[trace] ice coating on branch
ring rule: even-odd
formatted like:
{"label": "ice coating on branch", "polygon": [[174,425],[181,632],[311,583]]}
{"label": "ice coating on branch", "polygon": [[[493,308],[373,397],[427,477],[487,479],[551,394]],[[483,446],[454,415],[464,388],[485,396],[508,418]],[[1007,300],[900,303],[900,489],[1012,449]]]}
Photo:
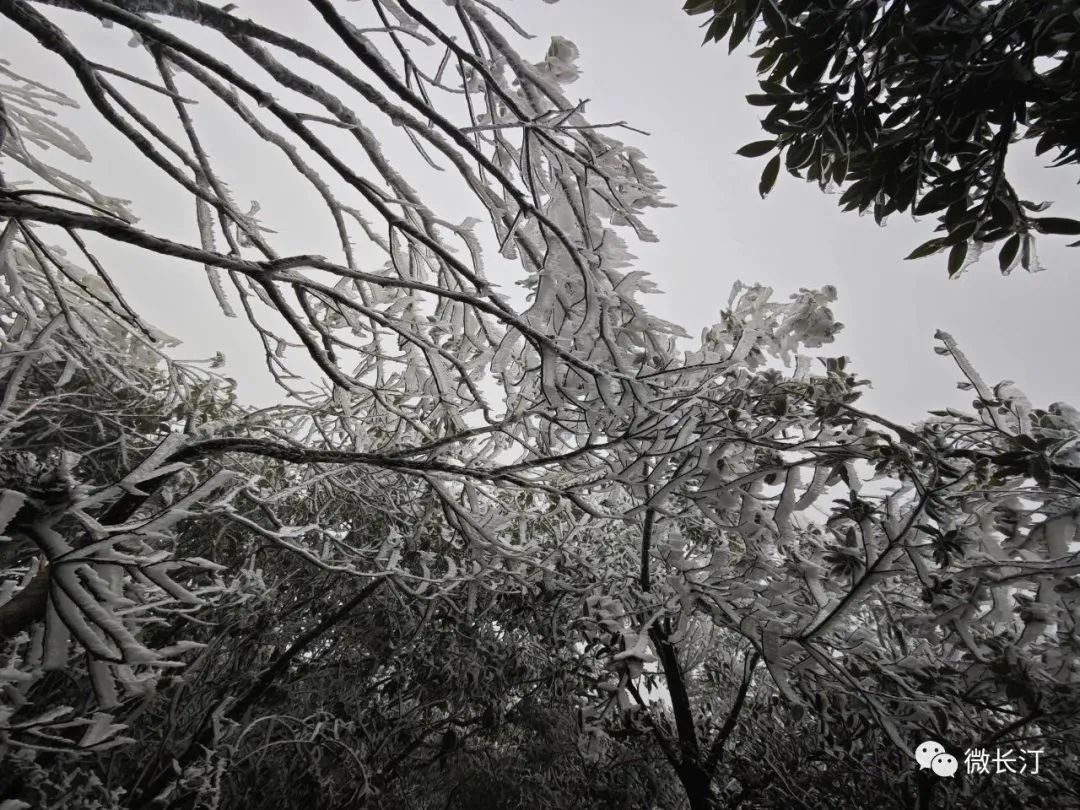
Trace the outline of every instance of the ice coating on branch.
{"label": "ice coating on branch", "polygon": [[771,301],[773,289],[759,285],[745,285],[736,281],[729,299],[729,307],[722,315],[721,321],[703,332],[700,358],[732,356],[739,362],[745,362],[752,368],[759,366],[767,355],[780,358],[786,366],[801,349],[820,347],[830,342],[843,325],[835,320],[830,305],[838,297],[835,288],[828,285],[819,290],[803,289],[791,296],[792,303],[784,304]]}
{"label": "ice coating on branch", "polygon": [[560,36],[553,36],[544,61],[536,66],[539,71],[561,85],[573,83],[580,76],[580,70],[575,63],[580,55],[578,48],[572,41]]}

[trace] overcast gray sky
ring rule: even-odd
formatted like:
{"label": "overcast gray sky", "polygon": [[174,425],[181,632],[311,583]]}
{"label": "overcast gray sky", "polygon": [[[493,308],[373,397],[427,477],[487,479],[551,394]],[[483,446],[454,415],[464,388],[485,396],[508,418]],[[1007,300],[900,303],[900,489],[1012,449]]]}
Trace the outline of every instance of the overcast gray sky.
{"label": "overcast gray sky", "polygon": [[[648,137],[627,133],[617,136],[643,149],[677,207],[648,213],[661,242],[631,247],[665,294],[646,301],[651,310],[696,334],[716,319],[734,281],[767,283],[782,298],[799,288],[835,284],[841,296],[834,309],[846,328],[828,354],[847,354],[860,374],[875,383],[864,403],[895,419],[912,420],[929,408],[970,404],[970,395],[955,390],[959,372],[933,350],[935,329],[950,330],[989,382],[1012,378],[1039,408],[1059,399],[1080,404],[1080,382],[1073,353],[1079,337],[1077,251],[1064,248],[1065,239],[1044,237],[1039,246],[1045,273],[1000,276],[992,253],[956,280],[947,280],[942,256],[906,263],[902,256],[931,236],[932,219],[916,223],[895,214],[882,229],[869,218],[839,212],[835,199],[784,173],[768,200],[760,200],[756,186],[764,161],[734,156],[739,145],[762,138],[757,111],[742,99],[756,88],[752,61],[743,50],[729,57],[724,46],[701,47],[700,18],[685,17],[678,0],[501,0],[501,4],[537,38],[520,46],[531,62],[542,59],[551,34],[566,36],[580,47],[582,76],[566,90],[571,99],[590,98],[586,111],[593,122],[624,120],[652,134]],[[124,247],[102,246],[113,267],[118,265],[135,303],[151,321],[185,341],[179,356],[207,356],[223,348],[246,399],[263,400],[269,395],[256,342],[245,324],[220,317],[198,269]],[[281,251],[324,252],[334,249],[326,217],[309,215],[316,205],[314,195],[282,179],[287,170],[269,151],[234,146],[225,125],[211,140],[211,150],[240,201],[259,199],[264,224],[280,232]],[[79,169],[104,191],[132,198],[142,226],[196,241],[189,199],[170,193],[171,182],[158,177],[93,114],[80,111],[67,118],[95,153],[95,166]],[[85,106],[85,98],[62,63],[5,20],[0,26],[3,55],[15,70],[64,90]],[[1076,168],[1045,170],[1028,152],[1012,162],[1013,181],[1029,199],[1055,199],[1054,213],[1076,216],[1080,211]],[[308,40],[319,38],[319,24],[298,0],[246,0],[235,13],[282,24]],[[83,22],[79,42],[106,62],[147,75],[147,55],[99,26]],[[470,210],[465,190],[435,178],[421,187],[445,217],[459,222]],[[386,151],[410,173],[425,170],[403,137],[390,131]],[[145,101],[158,117],[176,117],[148,93]],[[443,2],[421,0],[418,5],[438,14]]]}

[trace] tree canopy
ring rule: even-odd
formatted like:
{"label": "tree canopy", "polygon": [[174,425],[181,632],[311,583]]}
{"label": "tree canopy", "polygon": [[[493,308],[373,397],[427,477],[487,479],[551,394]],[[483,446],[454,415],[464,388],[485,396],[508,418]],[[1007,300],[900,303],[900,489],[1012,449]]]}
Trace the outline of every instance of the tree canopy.
{"label": "tree canopy", "polygon": [[992,246],[1002,272],[1039,269],[1035,248],[1037,235],[1080,235],[1080,220],[1044,213],[1050,202],[1026,200],[1009,180],[1007,158],[1017,141],[1033,140],[1035,154],[1051,157],[1053,167],[1080,163],[1080,19],[1071,0],[687,0],[686,12],[707,15],[705,41],[728,42],[729,52],[754,39],[761,91],[746,97],[750,104],[768,110],[761,123],[770,138],[743,146],[738,153],[751,158],[771,155],[761,176],[761,195],[770,192],[781,170],[839,193],[839,205],[847,211],[871,212],[878,223],[897,212],[937,216],[937,235],[912,251],[909,260],[946,251],[948,272],[954,276]]}
{"label": "tree canopy", "polygon": [[[191,240],[140,227],[131,205],[73,173],[91,155],[62,116],[72,99],[2,64],[4,176],[0,184],[0,795],[1,808],[657,808],[845,806],[870,794],[881,807],[1076,807],[1080,705],[1080,413],[1063,402],[1037,408],[1009,383],[988,384],[946,331],[936,337],[975,401],[906,426],[858,407],[864,382],[826,348],[838,330],[835,288],[800,289],[784,300],[762,285],[736,283],[718,319],[688,350],[639,300],[653,285],[634,265],[626,239],[654,240],[645,219],[665,199],[642,154],[567,98],[578,49],[560,36],[537,49],[504,10],[481,0],[459,0],[433,18],[408,0],[306,4],[319,26],[311,38],[196,0],[21,0],[0,4],[0,15],[66,64],[107,132],[171,187],[170,210],[187,219]],[[222,317],[244,319],[283,398],[261,409],[240,401],[219,357],[180,362],[173,341],[145,320],[102,250],[109,242],[139,248],[146,261],[203,277]],[[237,201],[232,166],[206,145],[215,120],[315,195],[336,239],[319,256],[279,250],[291,218],[264,222]],[[912,752],[926,738],[955,750],[997,745],[1043,749],[1043,775],[990,774],[938,780],[917,768]],[[418,191],[417,175],[443,169],[486,220],[441,216]],[[139,74],[94,59],[87,18],[136,51]],[[386,143],[416,149],[415,160],[391,162]],[[500,290],[515,280],[527,291],[523,307]]]}

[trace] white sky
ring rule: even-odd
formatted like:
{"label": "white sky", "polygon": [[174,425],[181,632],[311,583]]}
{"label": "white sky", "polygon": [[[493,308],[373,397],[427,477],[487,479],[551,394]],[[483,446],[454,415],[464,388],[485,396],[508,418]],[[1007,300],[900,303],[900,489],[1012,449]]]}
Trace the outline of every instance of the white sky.
{"label": "white sky", "polygon": [[[940,327],[952,333],[989,382],[1012,378],[1038,408],[1060,399],[1080,404],[1080,379],[1073,353],[1079,338],[1077,256],[1062,237],[1042,237],[1039,250],[1045,273],[1000,276],[992,252],[956,280],[947,280],[942,256],[906,263],[902,257],[931,236],[932,218],[916,223],[895,214],[882,229],[869,218],[839,211],[835,199],[784,173],[767,201],[759,198],[756,185],[765,160],[735,157],[738,146],[765,137],[758,126],[759,109],[748,106],[742,96],[757,90],[748,48],[728,57],[725,46],[701,46],[700,18],[685,17],[679,0],[563,0],[553,5],[537,0],[501,0],[501,5],[537,38],[519,48],[532,62],[541,60],[551,34],[563,35],[579,45],[582,77],[566,89],[571,100],[590,99],[585,111],[593,122],[623,120],[652,134],[648,138],[625,132],[615,136],[644,150],[676,208],[649,212],[647,221],[660,237],[659,244],[630,246],[665,294],[647,299],[648,308],[696,335],[716,318],[734,281],[767,283],[782,299],[799,288],[835,284],[841,296],[834,309],[846,328],[826,354],[848,354],[859,376],[875,382],[863,405],[901,422],[913,420],[929,408],[970,404],[970,395],[955,390],[959,372],[933,350],[933,332]],[[264,400],[269,394],[257,343],[244,323],[224,320],[214,306],[199,268],[98,241],[101,252],[129,288],[132,301],[152,323],[185,340],[178,356],[205,357],[224,349],[244,400]],[[263,223],[281,233],[272,239],[283,253],[332,253],[332,235],[312,193],[282,184],[280,159],[248,145],[236,148],[226,125],[211,138],[211,152],[240,202],[260,199]],[[82,111],[61,118],[87,142],[96,157],[94,166],[78,168],[102,191],[133,199],[143,227],[196,244],[192,202],[170,192],[170,182],[118,139],[96,115]],[[67,67],[4,19],[0,19],[3,56],[15,70],[58,88],[86,104]],[[1046,171],[1031,157],[1012,161],[1012,181],[1027,199],[1055,199],[1055,215],[1080,215],[1076,167]],[[68,27],[99,60],[149,76],[147,54],[90,22]],[[246,0],[235,14],[286,25],[298,37],[317,42],[321,25],[299,0]],[[472,211],[465,191],[436,177],[418,184],[441,216],[458,222]],[[387,152],[412,180],[427,171],[398,131],[387,130]],[[170,108],[147,97],[147,111],[173,120]],[[417,0],[426,11],[446,13],[441,0]]]}

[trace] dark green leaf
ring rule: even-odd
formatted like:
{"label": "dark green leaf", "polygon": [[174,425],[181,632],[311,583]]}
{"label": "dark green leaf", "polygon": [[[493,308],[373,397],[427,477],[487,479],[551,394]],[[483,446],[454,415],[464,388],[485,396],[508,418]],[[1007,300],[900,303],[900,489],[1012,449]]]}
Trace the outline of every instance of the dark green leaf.
{"label": "dark green leaf", "polygon": [[963,188],[950,184],[933,189],[922,198],[915,207],[914,214],[919,215],[932,213],[947,207],[963,195]]}
{"label": "dark green leaf", "polygon": [[899,210],[905,210],[911,206],[914,199],[917,188],[917,182],[916,173],[913,169],[902,174],[897,184],[897,190],[895,195],[899,206]]}
{"label": "dark green leaf", "polygon": [[845,153],[837,158],[836,162],[832,165],[832,177],[834,182],[841,185],[847,178],[849,164],[848,161],[849,156]]}
{"label": "dark green leaf", "polygon": [[759,141],[750,143],[745,145],[736,151],[736,154],[746,157],[759,157],[765,155],[775,147],[777,142],[771,141]]}
{"label": "dark green leaf", "polygon": [[962,268],[968,252],[968,244],[964,241],[953,246],[949,253],[948,262],[948,272],[950,277],[956,275]]}
{"label": "dark green leaf", "polygon": [[851,483],[846,465],[841,464],[836,466],[835,471],[843,482],[851,489]]}
{"label": "dark green leaf", "polygon": [[835,79],[840,76],[843,70],[848,63],[847,53],[838,53],[834,59],[828,74],[828,79],[831,80]]}
{"label": "dark green leaf", "polygon": [[731,25],[733,18],[731,15],[716,16],[710,24],[706,32],[705,38],[705,42],[712,40],[718,42],[722,41],[726,35]]}
{"label": "dark green leaf", "polygon": [[815,148],[815,141],[811,138],[805,137],[798,141],[788,150],[788,154],[786,160],[786,166],[790,169],[797,169],[806,166],[812,158]]}
{"label": "dark green leaf", "polygon": [[913,109],[911,105],[901,105],[884,119],[882,126],[886,129],[891,129],[905,121],[911,116]]}
{"label": "dark green leaf", "polygon": [[1012,227],[1015,221],[1013,211],[1002,199],[998,198],[993,200],[990,207],[990,213],[992,222],[997,226],[1007,228]]}
{"label": "dark green leaf", "polygon": [[1042,218],[1034,218],[1031,220],[1038,230],[1044,233],[1066,235],[1075,235],[1080,234],[1080,221],[1065,218],[1055,217],[1044,217]]}
{"label": "dark green leaf", "polygon": [[753,106],[770,106],[785,102],[790,102],[792,98],[791,94],[775,94],[765,93],[763,94],[750,94],[746,96],[747,102]]}
{"label": "dark green leaf", "polygon": [[1002,228],[983,227],[985,228],[979,232],[975,237],[977,241],[989,243],[999,241],[1011,235],[1012,231]]}
{"label": "dark green leaf", "polygon": [[758,66],[758,72],[763,73],[769,70],[781,57],[783,53],[779,48],[769,48],[767,54],[763,56]]}
{"label": "dark green leaf", "polygon": [[974,220],[969,220],[958,225],[949,233],[948,242],[951,244],[957,244],[961,242],[966,242],[973,236],[977,229],[977,222]]}
{"label": "dark green leaf", "polygon": [[744,14],[737,14],[734,22],[729,40],[729,53],[733,52],[746,37],[752,28],[753,18]]}
{"label": "dark green leaf", "polygon": [[[1080,240],[1080,214],[1074,219],[1044,216],[1045,205],[1018,200],[1001,165],[1014,141],[1028,138],[1037,154],[1053,158],[1054,165],[1080,164],[1080,138],[1076,126],[1077,86],[1072,63],[1055,64],[1055,59],[1080,52],[1080,29],[1073,13],[1075,2],[1001,4],[1001,13],[971,16],[961,9],[980,8],[987,3],[910,0],[899,15],[881,12],[879,3],[836,0],[686,0],[695,11],[712,9],[713,24],[721,15],[729,48],[750,44],[761,86],[748,96],[749,103],[762,109],[764,137],[775,138],[774,147],[747,145],[750,156],[781,154],[781,168],[826,190],[841,186],[840,208],[872,214],[880,222],[899,211],[938,219],[932,241],[914,251],[913,258],[942,250],[962,266],[973,257],[971,245],[994,246],[1001,265],[1037,267],[1033,243],[1024,235],[1063,234]],[[964,56],[963,44],[971,40],[985,45]],[[763,175],[758,189],[767,194],[772,172]]]}
{"label": "dark green leaf", "polygon": [[759,192],[762,198],[765,198],[772,189],[777,179],[781,164],[781,157],[779,153],[772,157],[766,166],[762,174],[759,184]]}
{"label": "dark green leaf", "polygon": [[952,232],[958,229],[960,225],[965,223],[969,218],[974,221],[974,211],[969,212],[969,209],[966,200],[960,199],[950,205],[946,211],[943,221],[949,231]]}
{"label": "dark green leaf", "polygon": [[778,35],[786,34],[789,30],[788,22],[772,0],[764,0],[761,9],[766,24]]}
{"label": "dark green leaf", "polygon": [[1014,234],[1005,242],[1000,251],[998,256],[1000,269],[1003,273],[1008,271],[1015,261],[1019,250],[1021,234]]}
{"label": "dark green leaf", "polygon": [[936,238],[928,241],[918,247],[908,255],[905,259],[910,260],[921,258],[931,255],[941,250],[945,245],[946,240],[943,238]]}
{"label": "dark green leaf", "polygon": [[715,5],[715,0],[688,0],[684,3],[683,10],[690,15],[694,15],[704,13],[713,9]]}

